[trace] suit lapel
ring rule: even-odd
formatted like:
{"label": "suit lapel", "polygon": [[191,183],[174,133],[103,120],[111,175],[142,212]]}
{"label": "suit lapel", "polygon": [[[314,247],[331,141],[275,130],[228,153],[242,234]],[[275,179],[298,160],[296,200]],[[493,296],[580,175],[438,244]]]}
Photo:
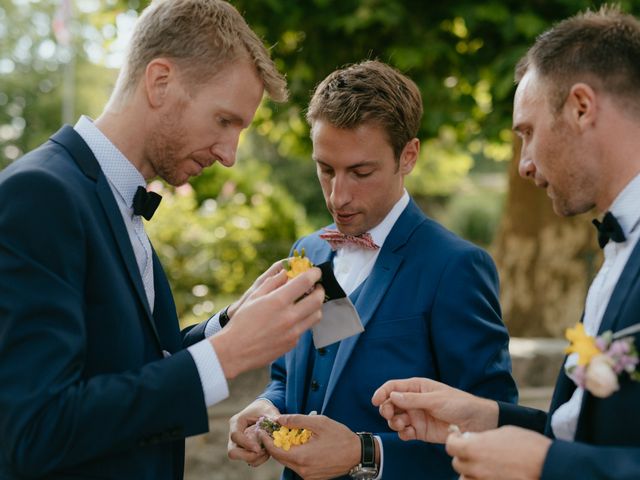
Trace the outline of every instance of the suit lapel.
{"label": "suit lapel", "polygon": [[640,275],[640,242],[638,242],[634,248],[627,262],[613,291],[602,320],[598,333],[601,333],[610,330],[614,332],[625,325],[618,325],[619,321],[619,314],[625,301],[628,297],[630,289],[638,279]]}
{"label": "suit lapel", "polygon": [[[638,242],[634,248],[615,286],[599,327],[598,334],[610,330],[614,333],[626,326],[621,320],[619,315],[633,285],[637,282],[640,275],[640,242]],[[582,437],[585,426],[585,415],[587,403],[592,397],[586,391],[582,399],[575,437],[577,439],[583,438]],[[571,380],[567,380],[572,384]]]}
{"label": "suit lapel", "polygon": [[[295,410],[290,411],[301,412],[306,385],[305,383],[310,352],[312,341],[312,333],[309,331],[302,336],[292,354],[291,369],[290,377],[294,382],[293,388],[295,403]],[[326,262],[332,260],[334,253],[327,242],[321,241],[318,249],[307,253],[314,263],[318,265]]]}
{"label": "suit lapel", "polygon": [[288,411],[295,412],[302,412],[304,395],[306,386],[305,383],[307,370],[312,342],[312,334],[310,330],[302,335],[296,347],[293,351],[291,366],[291,375],[290,377],[293,381],[293,391],[294,401],[293,410],[288,407]]}
{"label": "suit lapel", "polygon": [[73,128],[67,125],[57,132],[51,139],[65,148],[72,156],[85,175],[96,182],[96,194],[103,208],[122,257],[138,298],[145,310],[145,318],[160,351],[162,350],[160,339],[150,310],[141,277],[127,230],[109,184],[91,150]]}
{"label": "suit lapel", "polygon": [[121,213],[116,203],[109,185],[104,175],[100,175],[97,181],[96,190],[99,199],[103,207],[109,222],[110,227],[113,233],[121,255],[123,259],[128,273],[134,285],[135,291],[145,310],[145,317],[158,344],[158,347],[162,350],[159,337],[150,309],[139,270],[127,230],[124,224]]}
{"label": "suit lapel", "polygon": [[[365,330],[367,325],[371,320],[380,303],[385,296],[388,289],[404,259],[404,255],[395,252],[406,244],[414,230],[425,220],[424,215],[412,200],[400,216],[391,230],[368,277],[364,283],[355,305]],[[361,334],[357,334],[341,341],[336,356],[334,364],[329,380],[323,404],[324,411],[339,379],[352,353]]]}

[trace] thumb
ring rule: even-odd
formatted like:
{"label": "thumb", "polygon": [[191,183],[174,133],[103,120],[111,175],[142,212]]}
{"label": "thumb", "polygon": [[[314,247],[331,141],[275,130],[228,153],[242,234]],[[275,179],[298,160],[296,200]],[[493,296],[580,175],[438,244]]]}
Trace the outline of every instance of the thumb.
{"label": "thumb", "polygon": [[268,294],[277,289],[286,283],[287,283],[287,278],[286,273],[283,269],[277,273],[265,279],[256,289],[251,295],[250,298],[256,298],[261,297]]}
{"label": "thumb", "polygon": [[428,393],[400,392],[391,392],[389,398],[391,402],[397,407],[404,410],[419,409],[428,411],[437,406],[437,400],[432,394]]}
{"label": "thumb", "polygon": [[316,415],[287,414],[289,415],[282,415],[277,418],[277,422],[282,426],[289,428],[305,428],[310,430],[314,430],[321,421],[321,416]]}

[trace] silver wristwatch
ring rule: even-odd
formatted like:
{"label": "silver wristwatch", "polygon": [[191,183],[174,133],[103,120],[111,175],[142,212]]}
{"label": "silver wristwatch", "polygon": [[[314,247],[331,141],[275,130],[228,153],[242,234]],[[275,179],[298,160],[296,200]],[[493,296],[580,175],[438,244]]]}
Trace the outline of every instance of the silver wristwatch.
{"label": "silver wristwatch", "polygon": [[357,435],[359,436],[361,444],[361,460],[359,464],[352,468],[349,472],[349,477],[356,479],[373,479],[377,477],[378,473],[378,467],[375,462],[375,441],[373,436],[371,433],[363,432],[358,432]]}

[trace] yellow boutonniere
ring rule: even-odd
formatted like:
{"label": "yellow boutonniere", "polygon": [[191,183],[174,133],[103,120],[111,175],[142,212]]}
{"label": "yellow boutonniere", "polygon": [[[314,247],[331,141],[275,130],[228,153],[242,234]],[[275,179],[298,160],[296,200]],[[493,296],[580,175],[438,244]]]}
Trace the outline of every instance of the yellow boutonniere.
{"label": "yellow boutonniere", "polygon": [[607,331],[596,337],[592,337],[586,334],[583,323],[579,323],[573,328],[566,329],[566,337],[571,343],[566,349],[567,354],[577,353],[578,357],[577,365],[565,366],[566,373],[578,386],[588,391],[596,397],[605,398],[620,389],[619,376],[626,371],[632,381],[640,381],[640,372],[636,370],[640,360],[635,345],[633,336],[622,336],[639,331],[638,325],[614,333]]}
{"label": "yellow boutonniere", "polygon": [[569,354],[576,353],[579,355],[578,361],[578,365],[583,366],[587,365],[593,357],[602,353],[597,346],[594,338],[588,335],[585,331],[583,323],[579,323],[573,328],[568,328],[566,331],[566,337],[571,343],[564,351]]}
{"label": "yellow boutonniere", "polygon": [[310,269],[314,266],[308,257],[305,256],[305,250],[306,249],[302,248],[300,253],[296,250],[294,250],[294,255],[295,256],[283,261],[283,265],[287,273],[287,277],[290,279],[294,278],[300,274]]}

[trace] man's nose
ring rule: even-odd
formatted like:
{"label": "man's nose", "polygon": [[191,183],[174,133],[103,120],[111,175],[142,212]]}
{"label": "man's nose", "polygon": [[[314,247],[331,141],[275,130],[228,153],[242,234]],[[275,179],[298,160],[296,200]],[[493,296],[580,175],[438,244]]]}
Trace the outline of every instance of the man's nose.
{"label": "man's nose", "polygon": [[235,136],[223,142],[214,145],[210,148],[211,154],[218,158],[221,164],[226,167],[231,167],[235,164],[238,144],[239,139],[239,135],[233,135]]}
{"label": "man's nose", "polygon": [[523,148],[521,155],[518,168],[519,174],[522,178],[534,180],[535,179],[536,169],[534,163],[526,153]]}
{"label": "man's nose", "polygon": [[334,207],[335,208],[339,209],[349,203],[350,199],[350,194],[347,180],[341,175],[336,175],[333,179],[332,184],[331,201]]}

